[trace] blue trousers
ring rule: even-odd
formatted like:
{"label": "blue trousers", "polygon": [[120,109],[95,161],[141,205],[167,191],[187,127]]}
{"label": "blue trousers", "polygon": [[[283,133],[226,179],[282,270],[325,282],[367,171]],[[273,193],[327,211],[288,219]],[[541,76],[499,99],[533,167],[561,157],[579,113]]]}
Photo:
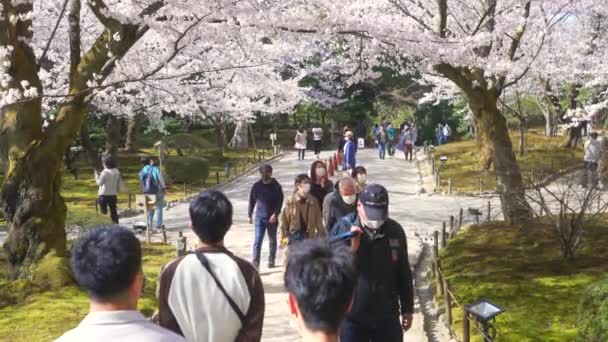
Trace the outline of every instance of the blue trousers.
{"label": "blue trousers", "polygon": [[153,227],[154,215],[157,214],[157,225],[156,227],[160,229],[162,227],[163,223],[163,218],[164,198],[164,194],[161,190],[156,196],[156,210],[148,210],[148,225],[149,227]]}
{"label": "blue trousers", "polygon": [[269,262],[274,263],[276,258],[277,244],[277,232],[278,224],[276,223],[273,224],[269,223],[269,218],[256,216],[255,221],[255,236],[253,248],[253,261],[259,265],[260,259],[261,251],[265,233],[268,232],[269,244]]}
{"label": "blue trousers", "polygon": [[403,342],[403,330],[400,323],[399,318],[370,323],[369,325],[364,325],[356,323],[347,318],[342,322],[341,331],[341,342]]}
{"label": "blue trousers", "polygon": [[385,159],[386,151],[386,142],[378,142],[378,146],[379,156],[380,159]]}

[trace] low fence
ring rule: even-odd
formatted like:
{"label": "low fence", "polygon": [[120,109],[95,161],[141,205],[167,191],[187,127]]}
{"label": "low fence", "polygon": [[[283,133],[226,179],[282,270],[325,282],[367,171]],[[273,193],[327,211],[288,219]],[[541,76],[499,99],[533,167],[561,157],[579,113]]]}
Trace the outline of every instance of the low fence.
{"label": "low fence", "polygon": [[[446,247],[449,241],[454,238],[463,226],[464,213],[464,209],[461,208],[457,218],[454,216],[450,216],[448,221],[444,221],[440,230],[434,231],[432,251],[432,274],[436,285],[435,295],[443,296],[443,302],[438,304],[443,307],[445,314],[445,322],[453,339],[463,342],[470,342],[470,338],[471,326],[475,328],[484,339],[484,341],[493,341],[495,338],[481,328],[477,323],[474,318],[469,315],[461,301],[457,297],[443,271],[440,254],[440,250]],[[467,209],[469,214],[474,216],[477,224],[482,218],[489,223],[492,219],[492,204],[488,200],[487,211],[471,208]],[[453,311],[454,309],[463,311],[463,322],[462,339],[453,329]]]}

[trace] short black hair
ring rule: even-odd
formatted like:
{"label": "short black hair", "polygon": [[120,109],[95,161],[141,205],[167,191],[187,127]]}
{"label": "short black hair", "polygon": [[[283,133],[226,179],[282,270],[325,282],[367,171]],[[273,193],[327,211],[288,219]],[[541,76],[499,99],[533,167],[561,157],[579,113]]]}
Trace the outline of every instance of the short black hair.
{"label": "short black hair", "polygon": [[262,164],[259,168],[259,172],[262,173],[272,173],[273,171],[273,169],[271,165],[269,164]]}
{"label": "short black hair", "polygon": [[296,176],[295,181],[295,185],[296,187],[301,184],[304,183],[311,183],[311,181],[310,177],[306,174],[300,174]]}
{"label": "short black hair", "polygon": [[152,160],[152,158],[150,157],[143,157],[141,160],[142,163],[145,167],[145,165],[149,165]]}
{"label": "short black hair", "polygon": [[354,178],[356,178],[358,174],[367,174],[367,170],[362,166],[356,166],[352,171],[352,175],[350,175]]}
{"label": "short black hair", "polygon": [[306,240],[294,246],[290,251],[284,277],[284,284],[287,291],[295,297],[302,317],[308,329],[315,331],[322,331],[328,333],[333,333],[338,331],[341,323],[350,306],[357,280],[357,273],[353,255],[347,247],[342,245],[338,246],[332,245],[326,241],[314,240]]}
{"label": "short black hair", "polygon": [[107,302],[125,293],[137,275],[142,269],[142,254],[140,242],[131,230],[115,225],[99,226],[90,231],[75,244],[71,252],[71,265],[76,282],[95,300],[102,302]]}
{"label": "short black hair", "polygon": [[117,167],[117,163],[115,159],[112,155],[107,155],[102,158],[102,162],[105,168],[112,169]]}
{"label": "short black hair", "polygon": [[191,202],[189,210],[193,229],[195,233],[202,242],[209,243],[214,243],[222,241],[227,232],[231,226],[233,221],[233,207],[230,201],[222,192],[216,190],[212,190],[201,193]]}

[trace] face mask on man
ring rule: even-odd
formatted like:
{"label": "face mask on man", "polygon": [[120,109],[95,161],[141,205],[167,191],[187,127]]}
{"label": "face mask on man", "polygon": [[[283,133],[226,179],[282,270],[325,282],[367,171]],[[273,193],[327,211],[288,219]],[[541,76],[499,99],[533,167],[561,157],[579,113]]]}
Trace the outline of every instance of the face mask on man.
{"label": "face mask on man", "polygon": [[382,220],[366,220],[364,223],[364,225],[368,228],[372,230],[376,230],[382,227],[382,225],[386,222]]}
{"label": "face mask on man", "polygon": [[366,174],[358,174],[357,177],[358,182],[364,184],[366,183]]}
{"label": "face mask on man", "polygon": [[317,176],[322,177],[326,176],[327,171],[326,170],[325,168],[316,168],[316,170],[315,171]]}
{"label": "face mask on man", "polygon": [[358,195],[355,194],[351,195],[343,196],[343,199],[346,204],[350,205],[354,204],[357,198],[357,196]]}

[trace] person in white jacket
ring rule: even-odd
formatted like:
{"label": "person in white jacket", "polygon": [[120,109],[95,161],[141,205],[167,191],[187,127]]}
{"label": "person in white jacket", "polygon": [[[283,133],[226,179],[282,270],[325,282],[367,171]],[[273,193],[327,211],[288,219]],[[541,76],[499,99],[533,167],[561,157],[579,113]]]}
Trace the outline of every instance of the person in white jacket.
{"label": "person in white jacket", "polygon": [[111,156],[106,156],[103,160],[104,169],[101,173],[95,170],[95,178],[96,182],[99,187],[98,196],[99,194],[98,204],[99,202],[100,211],[103,215],[107,215],[109,209],[112,222],[118,225],[119,221],[117,210],[117,198],[122,186],[123,186],[120,172],[117,168],[116,160]]}

